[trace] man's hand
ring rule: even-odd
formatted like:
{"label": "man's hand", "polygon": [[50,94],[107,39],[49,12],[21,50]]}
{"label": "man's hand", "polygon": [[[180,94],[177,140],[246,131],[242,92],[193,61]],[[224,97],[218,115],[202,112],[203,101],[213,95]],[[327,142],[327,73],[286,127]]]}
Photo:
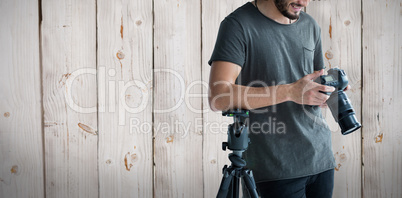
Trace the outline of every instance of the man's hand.
{"label": "man's hand", "polygon": [[334,87],[322,85],[317,83],[312,80],[314,80],[323,74],[324,70],[319,70],[321,71],[315,71],[314,73],[310,74],[307,75],[295,82],[291,84],[289,84],[289,100],[299,104],[314,105],[323,106],[326,101],[329,97],[329,96],[323,93],[322,93],[318,91],[327,92],[332,92],[336,89]]}
{"label": "man's hand", "polygon": [[[320,105],[318,105],[322,108],[327,108],[328,106],[326,102]],[[351,85],[347,85],[347,87],[342,91],[347,91],[351,89]]]}

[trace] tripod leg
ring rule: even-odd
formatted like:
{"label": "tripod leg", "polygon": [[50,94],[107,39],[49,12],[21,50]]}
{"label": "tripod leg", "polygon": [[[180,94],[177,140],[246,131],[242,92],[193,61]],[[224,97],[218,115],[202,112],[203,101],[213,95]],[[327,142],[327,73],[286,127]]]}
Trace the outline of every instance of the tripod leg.
{"label": "tripod leg", "polygon": [[220,186],[217,196],[217,198],[226,198],[229,191],[230,183],[231,185],[233,177],[235,174],[235,170],[230,167],[229,168],[225,168],[227,167],[226,164],[223,173],[223,177]]}
{"label": "tripod leg", "polygon": [[232,180],[232,187],[231,192],[232,192],[230,197],[233,198],[239,198],[239,190],[240,178],[238,174],[236,174],[234,178]]}
{"label": "tripod leg", "polygon": [[[254,198],[258,198],[258,194],[256,190],[256,186],[254,178],[251,170],[243,170],[242,174],[243,174],[244,181],[251,197]],[[244,191],[243,193],[245,193]]]}

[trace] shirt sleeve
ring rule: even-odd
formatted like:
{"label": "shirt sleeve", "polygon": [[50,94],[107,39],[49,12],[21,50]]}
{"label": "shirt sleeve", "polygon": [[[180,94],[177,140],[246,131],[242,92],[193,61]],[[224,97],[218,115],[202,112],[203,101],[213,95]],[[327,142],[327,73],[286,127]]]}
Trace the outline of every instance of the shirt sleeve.
{"label": "shirt sleeve", "polygon": [[314,61],[314,69],[315,71],[323,69],[325,69],[323,55],[322,48],[321,35],[320,31],[319,33],[318,40],[317,40],[315,48]]}
{"label": "shirt sleeve", "polygon": [[227,17],[221,22],[217,38],[214,49],[208,64],[211,65],[213,61],[226,61],[234,63],[242,67],[245,62],[245,37],[241,27],[239,23],[235,20]]}

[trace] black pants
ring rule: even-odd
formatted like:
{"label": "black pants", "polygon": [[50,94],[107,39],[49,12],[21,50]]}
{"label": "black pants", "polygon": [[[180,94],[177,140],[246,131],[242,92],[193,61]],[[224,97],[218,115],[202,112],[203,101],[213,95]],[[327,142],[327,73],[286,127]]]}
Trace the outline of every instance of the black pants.
{"label": "black pants", "polygon": [[282,180],[265,182],[257,183],[257,190],[261,198],[330,198],[332,197],[334,182],[334,171],[333,169],[318,174],[299,178]]}

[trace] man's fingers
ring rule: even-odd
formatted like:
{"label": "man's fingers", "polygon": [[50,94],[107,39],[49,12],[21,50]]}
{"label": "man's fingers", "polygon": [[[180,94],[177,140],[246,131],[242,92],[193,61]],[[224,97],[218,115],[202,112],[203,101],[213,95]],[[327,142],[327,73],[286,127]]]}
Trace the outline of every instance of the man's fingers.
{"label": "man's fingers", "polygon": [[319,86],[318,85],[317,90],[324,92],[331,92],[335,91],[335,88],[331,86],[330,86],[320,85],[322,86]]}
{"label": "man's fingers", "polygon": [[318,99],[320,103],[323,103],[327,101],[329,97],[328,95],[324,94],[319,94],[321,95],[317,95],[316,97],[317,101]]}
{"label": "man's fingers", "polygon": [[315,105],[319,106],[323,104],[324,102],[325,104],[325,101],[317,98],[313,100],[311,105]]}
{"label": "man's fingers", "polygon": [[328,108],[328,107],[327,103],[324,103],[318,106],[322,107],[320,108]]}
{"label": "man's fingers", "polygon": [[321,93],[315,90],[316,91],[310,91],[305,93],[305,96],[303,104],[314,105],[320,105],[324,103],[328,100],[329,96],[323,93]]}
{"label": "man's fingers", "polygon": [[314,80],[320,76],[324,73],[324,69],[320,69],[322,70],[315,71],[314,73],[310,74],[307,75],[309,80]]}
{"label": "man's fingers", "polygon": [[321,105],[323,102],[320,100],[316,98],[312,98],[314,99],[308,99],[310,100],[304,99],[306,100],[302,101],[302,104],[309,105]]}

